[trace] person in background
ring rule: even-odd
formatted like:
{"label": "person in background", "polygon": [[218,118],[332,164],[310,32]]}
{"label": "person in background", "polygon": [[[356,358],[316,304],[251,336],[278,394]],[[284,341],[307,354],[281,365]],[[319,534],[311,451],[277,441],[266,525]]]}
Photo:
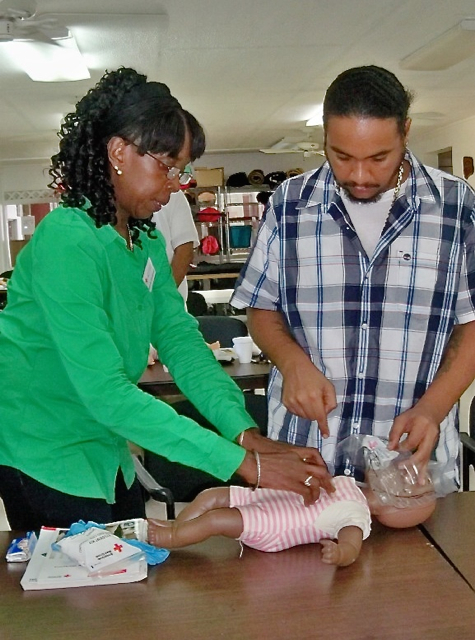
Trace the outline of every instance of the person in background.
{"label": "person in background", "polygon": [[[199,239],[189,203],[182,190],[171,193],[169,202],[153,215],[152,221],[164,237],[167,255],[178,290],[182,296],[186,305],[188,294],[188,286],[186,277],[189,267],[193,260],[194,248],[199,246]],[[154,347],[150,346],[148,361],[149,366],[153,365],[158,359],[158,354]],[[185,171],[183,179],[191,179],[192,174]]]}
{"label": "person in background", "polygon": [[[200,468],[225,481],[236,471],[250,484],[296,491],[309,503],[318,498],[320,485],[332,490],[330,475],[316,449],[280,445],[262,436],[245,409],[243,395],[206,346],[194,318],[186,312],[170,269],[162,236],[156,232],[151,217],[179,190],[185,166],[204,152],[205,142],[202,126],[171,94],[166,84],[151,81],[131,68],[107,72],[66,117],[60,131],[59,151],[52,159],[52,187],[62,192],[62,205],[47,215],[19,257],[9,287],[9,303],[0,316],[0,370],[2,374],[2,401],[0,405],[0,490],[11,528],[25,530],[48,526],[68,527],[77,519],[105,522],[144,516],[144,504],[127,441],[189,466]],[[141,391],[136,384],[146,366],[150,342],[157,350],[182,392],[219,431],[220,436],[177,414],[171,406]]]}
{"label": "person in background", "polygon": [[199,246],[199,239],[189,203],[181,190],[171,194],[169,202],[152,216],[152,220],[164,237],[165,241],[167,254],[175,281],[179,291],[186,303],[188,291],[186,276],[190,265],[193,261],[194,249]]}
{"label": "person in background", "polygon": [[[408,113],[412,97],[393,73],[376,65],[352,68],[340,74],[326,91],[323,110],[326,163],[320,168],[283,182],[271,198],[256,243],[240,276],[231,305],[247,309],[249,330],[255,342],[275,364],[269,387],[269,436],[275,439],[318,448],[328,464],[333,464],[337,443],[351,434],[372,434],[389,439],[389,449],[401,448],[413,452],[412,462],[424,468],[432,456],[447,467],[452,477],[456,479],[459,444],[457,402],[475,376],[475,259],[474,192],[464,180],[421,164],[406,146],[411,122]],[[335,473],[353,475],[354,468],[344,460]]]}
{"label": "person in background", "polygon": [[256,194],[256,201],[261,204],[265,207],[267,205],[272,194],[272,192],[268,191],[261,191]]}

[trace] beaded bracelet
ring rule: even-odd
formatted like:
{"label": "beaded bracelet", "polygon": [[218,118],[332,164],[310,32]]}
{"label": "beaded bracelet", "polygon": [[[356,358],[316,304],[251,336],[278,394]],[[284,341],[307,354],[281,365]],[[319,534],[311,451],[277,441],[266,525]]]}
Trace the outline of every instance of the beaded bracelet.
{"label": "beaded bracelet", "polygon": [[257,469],[257,478],[256,483],[252,490],[254,491],[254,490],[258,489],[260,485],[261,475],[261,468],[260,457],[259,452],[258,452],[254,450],[253,453],[255,458]]}

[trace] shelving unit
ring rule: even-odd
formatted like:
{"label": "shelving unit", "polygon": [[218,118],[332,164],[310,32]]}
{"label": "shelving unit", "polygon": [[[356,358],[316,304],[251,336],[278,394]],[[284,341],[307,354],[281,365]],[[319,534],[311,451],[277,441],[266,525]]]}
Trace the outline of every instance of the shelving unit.
{"label": "shelving unit", "polygon": [[269,189],[263,185],[256,187],[250,186],[238,188],[226,188],[225,222],[226,245],[228,249],[228,256],[239,255],[246,257],[254,235],[257,231],[258,224],[263,212],[263,206],[257,202],[255,197],[258,192]]}
{"label": "shelving unit", "polygon": [[[185,190],[190,194],[194,196],[196,203],[191,208],[197,229],[200,241],[208,235],[213,235],[217,238],[220,248],[218,256],[219,262],[223,261],[225,254],[223,248],[224,248],[226,239],[224,218],[225,200],[224,187],[195,187]],[[212,206],[220,212],[220,218],[215,221],[200,221],[198,218],[200,211],[208,205],[199,203],[198,198],[200,193],[213,193],[215,197],[215,201]],[[216,233],[212,232],[216,229]]]}
{"label": "shelving unit", "polygon": [[[195,218],[200,240],[207,235],[210,229],[217,229],[217,237],[220,247],[220,251],[218,256],[219,262],[228,261],[246,257],[252,242],[252,238],[257,229],[264,207],[256,201],[256,194],[262,191],[271,191],[267,185],[249,186],[237,188],[231,187],[197,187],[186,190],[195,196],[196,204],[191,207]],[[215,194],[215,202],[212,206],[221,212],[221,218],[215,222],[202,222],[197,219],[198,215],[205,205],[201,206],[198,202],[199,193],[208,192]],[[233,231],[233,227],[239,229],[244,227],[252,230],[241,233]]]}

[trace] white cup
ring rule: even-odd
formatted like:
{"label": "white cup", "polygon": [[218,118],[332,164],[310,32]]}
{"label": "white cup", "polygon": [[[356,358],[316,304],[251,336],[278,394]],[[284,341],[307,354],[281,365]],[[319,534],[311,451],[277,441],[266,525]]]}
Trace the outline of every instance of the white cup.
{"label": "white cup", "polygon": [[233,338],[233,342],[234,350],[239,359],[240,363],[250,363],[252,359],[253,344],[253,340],[249,335],[244,337],[239,337]]}

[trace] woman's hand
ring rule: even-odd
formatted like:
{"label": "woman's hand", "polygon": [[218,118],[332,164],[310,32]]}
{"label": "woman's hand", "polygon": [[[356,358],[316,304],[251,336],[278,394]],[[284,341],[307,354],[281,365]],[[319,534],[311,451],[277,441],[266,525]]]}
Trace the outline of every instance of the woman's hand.
{"label": "woman's hand", "polygon": [[260,468],[260,475],[258,471],[256,456],[253,452],[247,452],[245,458],[237,471],[250,485],[256,485],[259,474],[259,486],[268,488],[279,489],[295,492],[303,497],[306,507],[318,499],[320,492],[320,488],[324,488],[329,494],[334,491],[330,475],[317,449],[294,447],[290,445],[285,446],[279,452],[265,453],[257,452]]}
{"label": "woman's hand", "polygon": [[238,439],[239,444],[249,451],[257,451],[260,453],[279,453],[294,452],[303,460],[311,461],[326,468],[326,466],[318,450],[312,447],[303,447],[279,441],[272,440],[268,437],[262,436],[257,428],[251,428],[241,433]]}

